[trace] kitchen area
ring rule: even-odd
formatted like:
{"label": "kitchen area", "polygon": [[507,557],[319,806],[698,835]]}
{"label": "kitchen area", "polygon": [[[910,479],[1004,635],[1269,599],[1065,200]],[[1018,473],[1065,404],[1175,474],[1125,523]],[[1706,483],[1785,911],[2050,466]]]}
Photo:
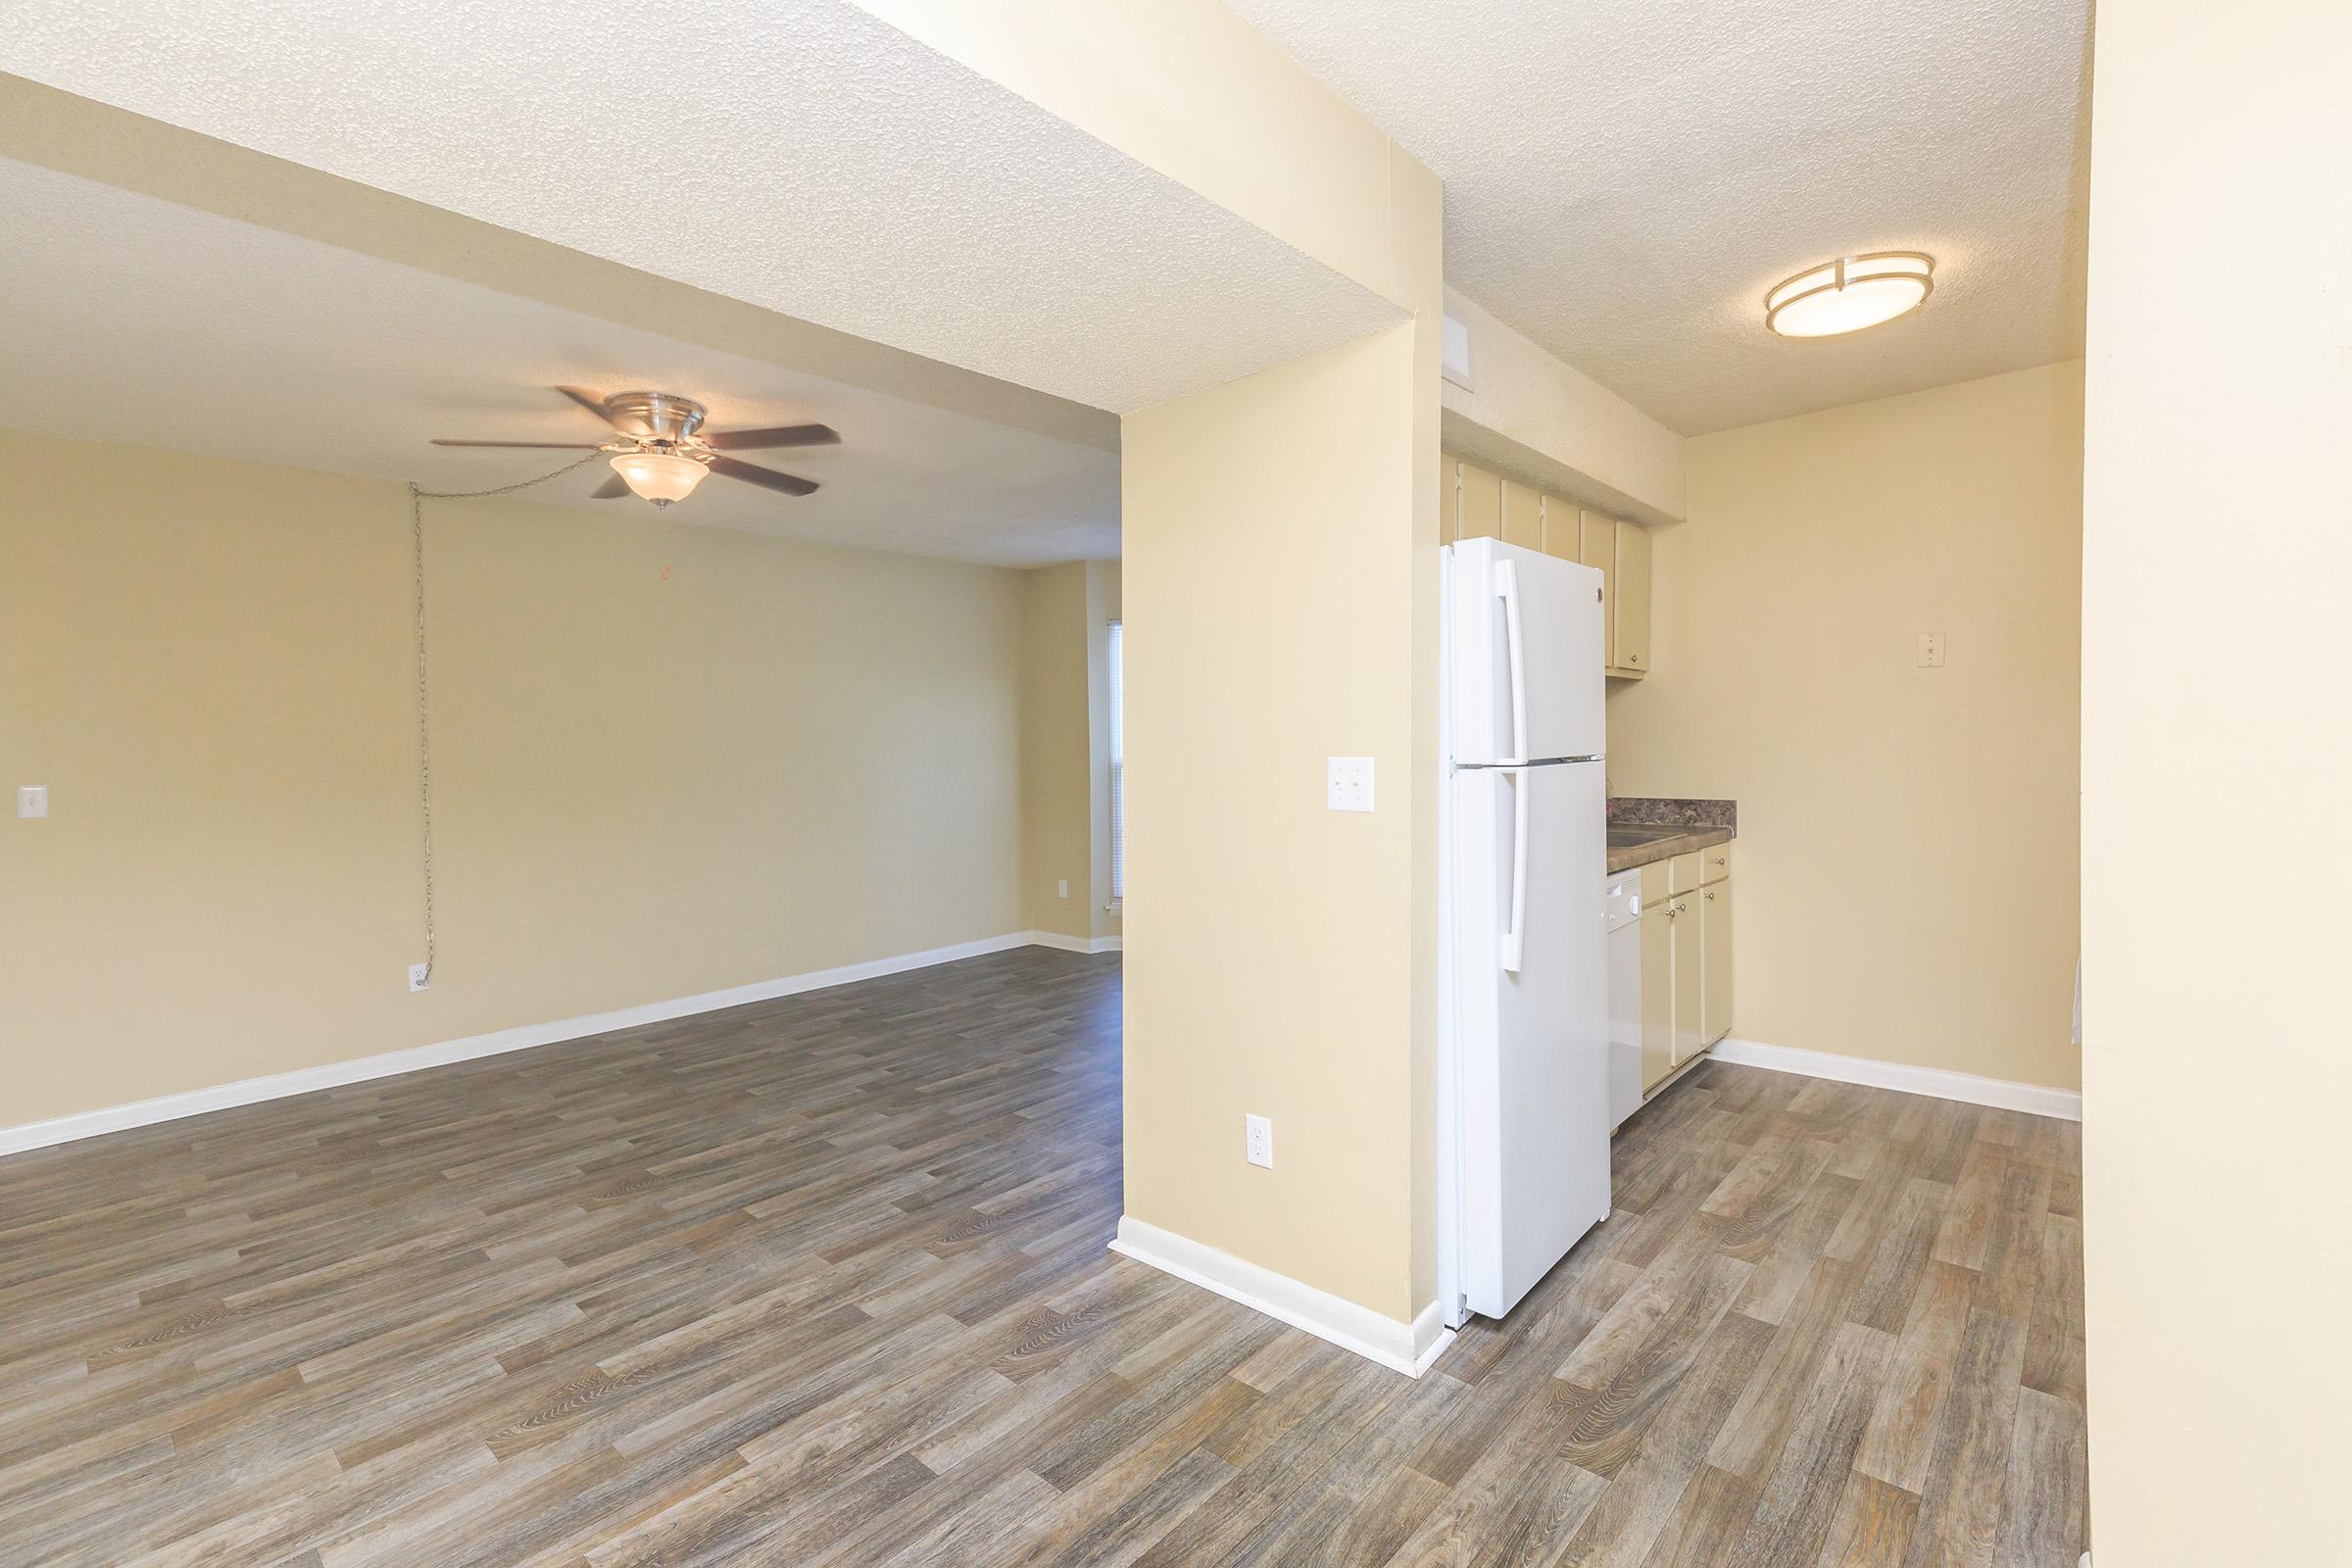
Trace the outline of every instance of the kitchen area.
{"label": "kitchen area", "polygon": [[[1735,979],[1731,842],[1737,834],[1737,802],[1616,796],[1608,797],[1602,908],[1607,940],[1610,1128],[1691,1069],[1730,1031]],[[1592,569],[1599,574],[1600,673],[1610,686],[1648,678],[1652,667],[1652,539],[1648,526],[1578,503],[1454,452],[1446,452],[1440,464],[1440,544],[1490,538]]]}
{"label": "kitchen area", "polygon": [[1442,605],[1441,732],[1446,737],[1441,833],[1440,1275],[1447,1325],[1502,1315],[1611,1209],[1609,1138],[1628,1118],[1693,1069],[1730,1031],[1735,977],[1731,864],[1737,802],[1616,796],[1611,789],[1607,691],[1650,676],[1651,536],[1643,523],[1590,508],[1452,452],[1441,461]]}

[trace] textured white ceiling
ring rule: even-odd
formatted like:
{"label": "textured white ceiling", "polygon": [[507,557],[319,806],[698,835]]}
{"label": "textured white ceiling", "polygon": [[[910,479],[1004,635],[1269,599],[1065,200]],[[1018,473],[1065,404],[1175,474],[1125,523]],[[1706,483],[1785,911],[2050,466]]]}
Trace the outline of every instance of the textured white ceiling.
{"label": "textured white ceiling", "polygon": [[842,0],[707,0],[682,13],[600,0],[92,0],[74,5],[11,7],[0,70],[765,308],[1106,410],[1128,412],[1348,339],[1397,319],[1396,308],[1266,233]]}
{"label": "textured white ceiling", "polygon": [[[1432,168],[1445,182],[1447,283],[1669,425],[1690,434],[2035,365],[2082,353],[2086,208],[2089,0],[1231,0],[1227,2]],[[1843,253],[1886,248],[1926,249],[1940,259],[1935,297],[1915,317],[1852,337],[1806,343],[1774,338],[1761,327],[1761,295],[1784,275]]]}
{"label": "textured white ceiling", "polygon": [[[713,476],[669,517],[814,542],[1008,564],[1115,557],[1119,549],[1117,454],[787,370],[20,162],[0,159],[0,298],[12,302],[0,340],[0,425],[423,483],[448,491],[495,487],[545,472],[568,459],[563,452],[457,452],[429,446],[431,436],[597,442],[606,430],[550,388],[564,382],[608,391],[648,385],[704,400],[714,428],[821,420],[842,432],[840,447],[741,455],[819,481],[815,495],[792,499]],[[652,513],[637,500],[589,501],[611,470],[596,464],[529,495],[555,503]]]}

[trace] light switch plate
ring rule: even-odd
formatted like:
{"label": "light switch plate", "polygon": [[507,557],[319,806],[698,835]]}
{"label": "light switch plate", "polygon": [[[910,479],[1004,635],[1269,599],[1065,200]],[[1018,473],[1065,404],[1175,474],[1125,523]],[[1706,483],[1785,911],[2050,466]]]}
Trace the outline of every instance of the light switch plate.
{"label": "light switch plate", "polygon": [[1374,808],[1374,759],[1362,757],[1328,757],[1327,761],[1327,808],[1337,811],[1371,812]]}
{"label": "light switch plate", "polygon": [[1253,1165],[1271,1169],[1273,1164],[1271,1119],[1263,1116],[1246,1114],[1246,1159]]}
{"label": "light switch plate", "polygon": [[1919,633],[1916,642],[1916,665],[1923,668],[1943,667],[1945,663],[1945,639],[1942,633]]}
{"label": "light switch plate", "polygon": [[45,786],[24,786],[19,788],[17,795],[17,815],[22,819],[44,818],[48,815],[48,800]]}

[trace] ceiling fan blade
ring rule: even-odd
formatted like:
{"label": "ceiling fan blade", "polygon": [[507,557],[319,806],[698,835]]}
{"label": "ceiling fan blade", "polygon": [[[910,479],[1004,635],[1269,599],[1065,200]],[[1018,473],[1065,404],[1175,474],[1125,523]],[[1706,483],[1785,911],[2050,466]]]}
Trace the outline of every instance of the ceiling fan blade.
{"label": "ceiling fan blade", "polygon": [[703,439],[713,449],[724,451],[769,448],[801,447],[839,444],[841,438],[836,430],[821,423],[801,424],[720,432],[704,432]]}
{"label": "ceiling fan blade", "polygon": [[591,499],[615,499],[631,494],[630,488],[616,472],[611,476],[591,494]]}
{"label": "ceiling fan blade", "polygon": [[795,496],[805,496],[820,488],[815,482],[722,456],[712,459],[710,464],[710,471],[766,488]]}
{"label": "ceiling fan blade", "polygon": [[596,443],[471,440],[440,438],[433,438],[431,444],[444,447],[536,449],[554,450],[599,450]]}
{"label": "ceiling fan blade", "polygon": [[602,396],[578,387],[558,385],[555,389],[616,428],[622,428],[612,416]]}

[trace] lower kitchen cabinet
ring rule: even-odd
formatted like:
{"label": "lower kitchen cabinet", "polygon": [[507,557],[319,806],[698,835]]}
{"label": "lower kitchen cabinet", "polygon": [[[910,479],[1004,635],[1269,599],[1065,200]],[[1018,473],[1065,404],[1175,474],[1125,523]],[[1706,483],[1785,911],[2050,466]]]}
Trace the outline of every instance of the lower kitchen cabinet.
{"label": "lower kitchen cabinet", "polygon": [[1676,894],[1674,912],[1670,923],[1673,971],[1671,1065],[1677,1069],[1699,1054],[1708,1044],[1702,1037],[1704,968],[1701,948],[1701,922],[1698,892]]}
{"label": "lower kitchen cabinet", "polygon": [[1677,922],[1673,898],[1649,896],[1650,871],[1663,871],[1660,865],[1645,868],[1642,911],[1640,917],[1641,953],[1641,1084],[1645,1095],[1673,1071],[1674,1063],[1674,928]]}
{"label": "lower kitchen cabinet", "polygon": [[1641,956],[1641,1060],[1642,1089],[1646,1094],[1729,1033],[1732,996],[1731,888],[1728,848],[1720,847],[1650,863],[1642,872]]}
{"label": "lower kitchen cabinet", "polygon": [[1730,1032],[1733,992],[1732,947],[1732,884],[1728,877],[1699,889],[1698,926],[1702,981],[1700,999],[1700,1038],[1702,1046],[1710,1046],[1726,1037]]}

